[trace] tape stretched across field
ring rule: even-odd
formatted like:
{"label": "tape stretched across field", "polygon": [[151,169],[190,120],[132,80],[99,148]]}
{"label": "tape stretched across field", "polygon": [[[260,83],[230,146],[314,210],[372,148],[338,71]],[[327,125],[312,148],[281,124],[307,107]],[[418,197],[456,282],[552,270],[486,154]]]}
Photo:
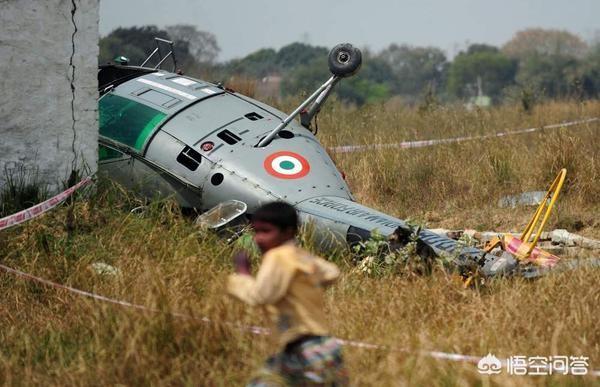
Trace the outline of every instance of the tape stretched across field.
{"label": "tape stretched across field", "polygon": [[388,144],[356,145],[348,145],[329,148],[333,153],[350,153],[377,149],[396,148],[404,149],[425,147],[453,143],[468,141],[488,139],[513,135],[530,133],[547,129],[553,129],[574,126],[594,122],[600,120],[598,117],[590,118],[543,126],[542,127],[522,129],[509,131],[486,135],[476,136],[467,136],[442,139],[424,140],[410,141],[398,143]]}
{"label": "tape stretched across field", "polygon": [[[120,306],[153,313],[164,313],[163,311],[126,301],[111,298],[71,287],[50,281],[16,269],[0,264],[0,269],[8,273],[58,289],[65,290],[72,293],[104,302]],[[476,364],[483,358],[476,356],[453,353],[449,353],[438,351],[424,351],[412,352],[408,350],[400,348],[337,338],[338,342],[343,345],[353,347],[378,350],[384,350],[422,355],[441,360],[460,362],[466,362]],[[206,317],[197,317],[175,312],[166,312],[172,316],[178,318],[209,323],[218,323],[249,332],[258,335],[271,335],[270,329],[258,326],[248,326],[240,325],[229,322],[222,322],[214,321]],[[600,370],[590,370],[589,375],[600,377]],[[506,366],[506,361],[502,361],[502,366]]]}
{"label": "tape stretched across field", "polygon": [[91,183],[92,181],[91,177],[87,177],[75,185],[47,200],[22,211],[19,212],[0,219],[0,231],[1,231],[10,227],[18,225],[34,218],[52,209],[65,200],[77,190]]}

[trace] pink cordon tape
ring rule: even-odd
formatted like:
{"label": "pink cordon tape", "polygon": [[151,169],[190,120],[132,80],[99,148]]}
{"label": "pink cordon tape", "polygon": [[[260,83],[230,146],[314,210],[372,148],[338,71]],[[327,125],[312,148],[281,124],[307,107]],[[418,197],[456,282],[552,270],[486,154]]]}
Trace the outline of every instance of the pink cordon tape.
{"label": "pink cordon tape", "polygon": [[[163,313],[158,309],[145,306],[107,297],[50,281],[0,264],[0,268],[6,272],[20,277],[26,279],[41,283],[47,286],[68,291],[75,294],[108,303],[138,310],[156,313]],[[436,359],[457,362],[466,362],[476,364],[484,358],[475,356],[435,351],[420,351],[417,353]],[[342,345],[359,348],[378,350],[386,350],[411,354],[410,350],[395,347],[342,339],[337,338],[337,341]],[[256,335],[270,335],[271,331],[267,328],[256,326],[247,326],[236,324],[229,322],[224,322],[225,325],[240,329]],[[175,312],[169,312],[168,314],[174,317],[183,319],[199,321],[205,323],[215,323],[207,317],[197,317]],[[600,370],[590,370],[588,374],[592,376],[600,377]],[[506,366],[507,361],[501,361],[502,366]]]}
{"label": "pink cordon tape", "polygon": [[488,135],[459,137],[442,139],[423,140],[400,142],[402,143],[384,144],[360,145],[348,145],[329,148],[333,153],[349,153],[377,149],[398,148],[403,149],[424,147],[475,140],[480,140],[513,135],[530,133],[547,129],[553,129],[578,125],[594,122],[600,120],[598,117],[594,117],[573,121],[548,125],[537,128],[531,128],[507,131]]}
{"label": "pink cordon tape", "polygon": [[[535,247],[530,253],[525,262],[531,262],[543,267],[547,267],[552,268],[559,262],[560,258],[537,247]],[[506,251],[517,257],[520,257],[526,255],[530,248],[530,244],[523,241],[511,235],[504,235],[504,247]]]}
{"label": "pink cordon tape", "polygon": [[0,219],[0,231],[20,224],[36,217],[52,209],[62,202],[80,188],[91,183],[93,178],[87,177],[82,181],[53,197],[43,202],[4,218]]}
{"label": "pink cordon tape", "polygon": [[[116,299],[89,292],[51,281],[7,266],[0,263],[0,268],[6,272],[20,277],[29,280],[40,283],[52,288],[64,290],[81,296],[112,304],[147,312],[156,313],[162,313],[160,309],[153,308],[138,304],[130,303],[131,302]],[[231,323],[226,323],[226,325],[241,328],[254,334],[264,335],[268,335],[271,333],[268,329],[256,326],[241,326]],[[212,321],[206,317],[197,317],[175,312],[169,312],[168,314],[178,318],[190,320],[199,321],[206,323],[211,323]]]}

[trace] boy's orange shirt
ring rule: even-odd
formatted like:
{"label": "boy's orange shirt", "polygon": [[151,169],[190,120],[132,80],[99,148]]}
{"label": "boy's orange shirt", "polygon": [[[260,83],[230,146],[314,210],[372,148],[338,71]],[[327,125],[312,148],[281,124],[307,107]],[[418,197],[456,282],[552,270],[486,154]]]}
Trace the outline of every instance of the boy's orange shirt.
{"label": "boy's orange shirt", "polygon": [[276,324],[279,337],[279,342],[282,346],[304,335],[328,335],[328,331],[326,323],[324,305],[324,288],[338,278],[340,272],[337,266],[319,257],[314,256],[291,242],[268,251],[264,257],[256,278],[249,275],[233,274],[229,276],[227,284],[227,291],[232,295],[253,306],[260,305],[266,305],[268,310]]}

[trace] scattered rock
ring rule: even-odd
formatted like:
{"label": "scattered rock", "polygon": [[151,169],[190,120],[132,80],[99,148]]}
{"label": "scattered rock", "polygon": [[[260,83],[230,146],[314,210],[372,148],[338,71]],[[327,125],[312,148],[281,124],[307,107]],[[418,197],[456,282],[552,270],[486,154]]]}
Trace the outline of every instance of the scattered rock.
{"label": "scattered rock", "polygon": [[100,275],[111,276],[116,276],[120,275],[120,270],[113,266],[102,262],[95,262],[90,265],[93,270],[98,274]]}
{"label": "scattered rock", "polygon": [[498,201],[498,206],[501,208],[505,208],[509,207],[514,208],[518,206],[532,206],[539,205],[543,200],[546,194],[546,191],[529,191],[531,192],[526,192],[516,195],[505,196]]}

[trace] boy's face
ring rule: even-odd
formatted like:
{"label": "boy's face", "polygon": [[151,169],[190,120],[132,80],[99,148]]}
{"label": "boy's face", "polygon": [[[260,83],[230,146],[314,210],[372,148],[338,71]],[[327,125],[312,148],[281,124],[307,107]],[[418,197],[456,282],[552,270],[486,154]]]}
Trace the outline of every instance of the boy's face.
{"label": "boy's face", "polygon": [[294,238],[295,233],[292,229],[286,230],[281,230],[276,226],[265,222],[257,221],[253,222],[254,236],[254,240],[262,253],[266,253],[270,249],[277,247]]}

